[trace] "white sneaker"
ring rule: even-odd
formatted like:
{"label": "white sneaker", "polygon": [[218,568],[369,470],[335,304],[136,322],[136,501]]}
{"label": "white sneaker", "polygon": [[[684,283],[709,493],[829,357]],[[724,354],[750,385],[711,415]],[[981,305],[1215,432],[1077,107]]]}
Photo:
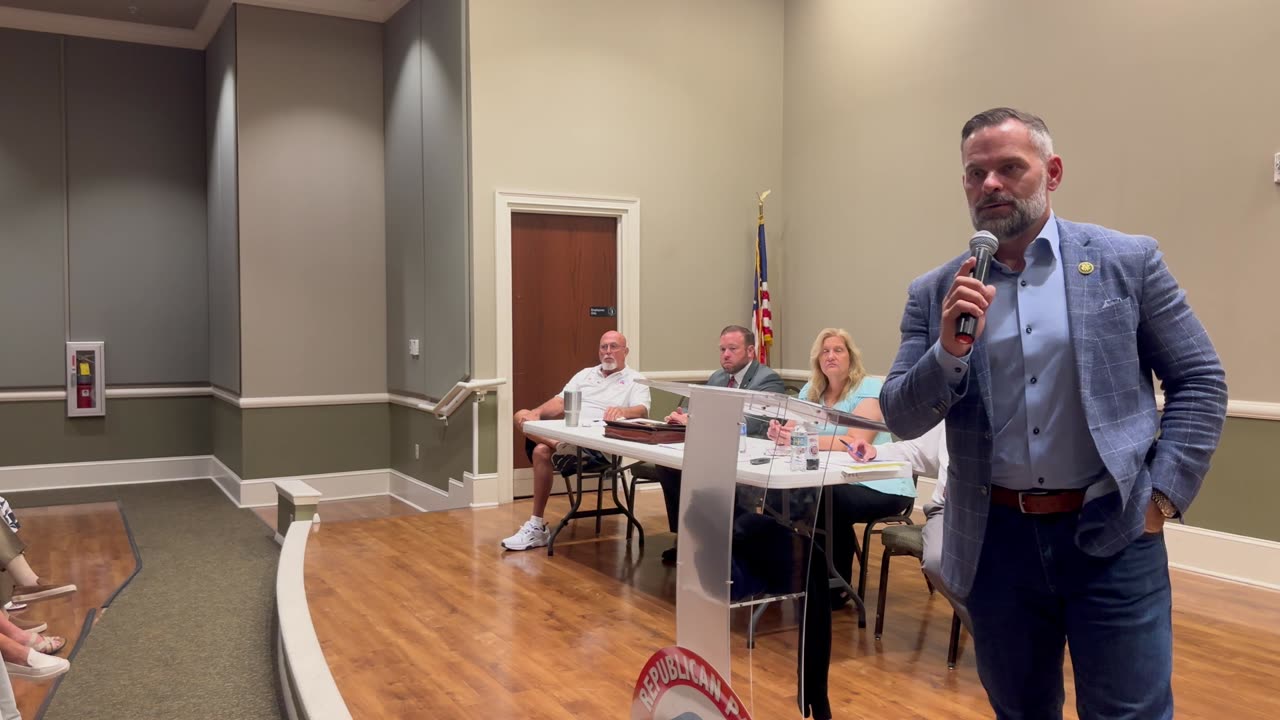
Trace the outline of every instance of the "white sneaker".
{"label": "white sneaker", "polygon": [[5,666],[10,676],[32,681],[41,681],[51,679],[67,672],[70,668],[70,663],[66,659],[44,654],[33,649],[28,652],[28,665],[21,665],[5,661]]}
{"label": "white sneaker", "polygon": [[500,542],[505,549],[518,551],[547,546],[550,538],[550,529],[545,525],[537,525],[534,520],[530,519],[513,535]]}

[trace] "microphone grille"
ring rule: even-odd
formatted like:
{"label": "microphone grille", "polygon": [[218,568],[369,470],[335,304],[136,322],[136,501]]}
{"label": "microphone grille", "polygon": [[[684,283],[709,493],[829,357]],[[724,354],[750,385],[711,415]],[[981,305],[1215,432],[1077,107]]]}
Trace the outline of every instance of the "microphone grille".
{"label": "microphone grille", "polygon": [[983,231],[979,231],[972,236],[969,242],[969,248],[972,253],[976,254],[982,249],[987,249],[993,256],[998,249],[999,243],[996,237],[988,231]]}

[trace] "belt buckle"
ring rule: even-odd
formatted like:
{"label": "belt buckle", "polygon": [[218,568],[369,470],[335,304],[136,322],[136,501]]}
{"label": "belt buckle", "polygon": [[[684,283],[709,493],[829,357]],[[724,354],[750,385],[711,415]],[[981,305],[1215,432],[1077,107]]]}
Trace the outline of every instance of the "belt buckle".
{"label": "belt buckle", "polygon": [[1032,491],[1018,491],[1018,509],[1024,514],[1044,514],[1042,513],[1028,510],[1025,504],[1025,498],[1028,496],[1042,496],[1045,494]]}

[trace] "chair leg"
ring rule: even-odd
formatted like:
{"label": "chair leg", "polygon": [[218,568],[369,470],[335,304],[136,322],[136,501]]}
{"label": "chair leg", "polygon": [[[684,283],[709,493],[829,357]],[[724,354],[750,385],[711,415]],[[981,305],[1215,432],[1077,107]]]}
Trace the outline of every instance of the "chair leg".
{"label": "chair leg", "polygon": [[958,613],[953,612],[948,651],[947,662],[949,669],[955,669],[958,655],[958,648],[961,626],[961,621]]}
{"label": "chair leg", "polygon": [[886,548],[882,556],[879,587],[878,592],[877,613],[874,634],[875,640],[880,640],[882,635],[885,612],[888,579],[890,560],[892,556],[889,548]]}
{"label": "chair leg", "polygon": [[[626,480],[626,473],[622,473],[619,479],[623,482],[624,494],[628,508],[634,516],[635,508],[634,499],[637,482],[633,474],[629,483]],[[631,517],[628,515],[626,533],[626,538],[629,542],[632,539],[634,531],[634,524]]]}
{"label": "chair leg", "polygon": [[600,512],[603,508],[603,486],[607,477],[610,477],[610,472],[606,469],[599,474],[597,480],[597,503],[595,523],[595,532],[597,536],[600,534],[602,526],[602,517]]}
{"label": "chair leg", "polygon": [[758,622],[767,608],[768,603],[761,603],[752,609],[748,630],[747,645],[748,649],[755,649],[755,638]]}
{"label": "chair leg", "polygon": [[871,544],[871,538],[875,524],[875,521],[865,524],[861,552],[859,556],[861,560],[860,567],[859,581],[857,590],[859,597],[866,597],[866,584],[868,573],[868,561]]}
{"label": "chair leg", "polygon": [[936,590],[933,584],[927,575],[922,571],[922,575],[926,582],[927,587],[930,594],[931,595],[935,594]]}

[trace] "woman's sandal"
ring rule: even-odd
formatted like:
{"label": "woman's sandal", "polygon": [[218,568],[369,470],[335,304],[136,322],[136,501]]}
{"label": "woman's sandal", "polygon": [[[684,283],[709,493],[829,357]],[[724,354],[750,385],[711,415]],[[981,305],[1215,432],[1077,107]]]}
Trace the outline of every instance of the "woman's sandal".
{"label": "woman's sandal", "polygon": [[27,646],[41,653],[50,655],[58,653],[66,644],[65,638],[59,636],[45,635],[31,632],[31,636],[27,643]]}

